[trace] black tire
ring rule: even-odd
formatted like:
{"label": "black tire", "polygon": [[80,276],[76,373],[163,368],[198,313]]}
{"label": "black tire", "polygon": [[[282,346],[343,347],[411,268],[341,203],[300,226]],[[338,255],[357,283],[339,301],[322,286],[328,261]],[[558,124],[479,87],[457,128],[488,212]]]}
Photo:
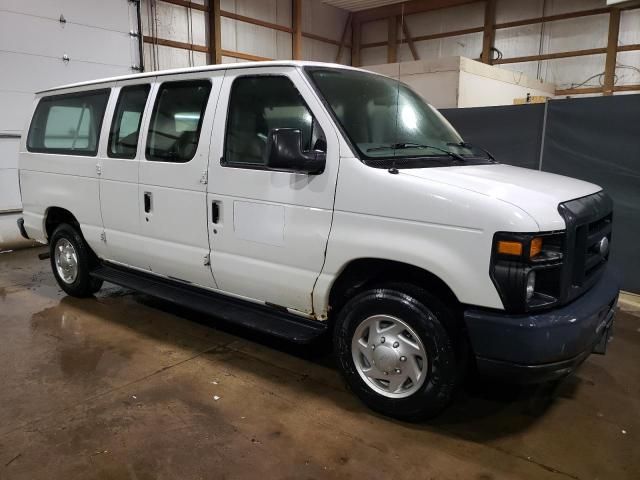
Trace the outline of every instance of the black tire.
{"label": "black tire", "polygon": [[[61,288],[69,295],[76,297],[87,297],[92,295],[102,288],[103,281],[90,276],[90,272],[97,262],[95,255],[87,244],[79,231],[74,227],[68,224],[63,223],[56,227],[49,240],[50,258],[52,270],[55,278]],[[76,253],[78,270],[75,280],[71,283],[65,282],[60,276],[57,269],[55,257],[55,247],[59,240],[64,238],[71,243]]]}
{"label": "black tire", "polygon": [[[370,408],[384,415],[407,421],[417,422],[433,417],[442,411],[450,402],[461,377],[460,358],[456,353],[455,336],[454,329],[449,333],[444,325],[454,325],[453,312],[439,300],[424,290],[409,284],[391,284],[362,292],[349,301],[338,314],[334,331],[334,347],[340,369],[350,389]],[[358,326],[370,316],[381,314],[391,315],[400,319],[410,326],[420,338],[428,357],[427,376],[420,388],[409,396],[402,398],[390,398],[375,391],[359,374],[352,356],[352,338]]]}

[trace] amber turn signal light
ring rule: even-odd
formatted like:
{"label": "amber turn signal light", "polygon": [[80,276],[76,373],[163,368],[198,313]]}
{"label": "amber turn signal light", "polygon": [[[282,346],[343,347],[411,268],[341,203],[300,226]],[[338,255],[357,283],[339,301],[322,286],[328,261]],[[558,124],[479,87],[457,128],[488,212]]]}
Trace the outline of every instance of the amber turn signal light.
{"label": "amber turn signal light", "polygon": [[515,241],[506,241],[500,240],[502,241],[498,241],[497,249],[498,253],[502,254],[507,255],[521,256],[523,251],[523,247],[522,243]]}
{"label": "amber turn signal light", "polygon": [[539,254],[542,250],[542,244],[543,242],[541,237],[536,237],[531,240],[530,249],[530,258],[532,258]]}

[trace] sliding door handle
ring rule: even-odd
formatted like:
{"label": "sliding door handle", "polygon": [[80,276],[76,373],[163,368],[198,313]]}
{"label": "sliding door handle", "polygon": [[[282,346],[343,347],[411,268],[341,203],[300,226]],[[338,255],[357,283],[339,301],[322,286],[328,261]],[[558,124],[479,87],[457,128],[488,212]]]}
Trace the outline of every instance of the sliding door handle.
{"label": "sliding door handle", "polygon": [[152,196],[151,192],[144,192],[144,209],[146,213],[150,213],[152,204]]}

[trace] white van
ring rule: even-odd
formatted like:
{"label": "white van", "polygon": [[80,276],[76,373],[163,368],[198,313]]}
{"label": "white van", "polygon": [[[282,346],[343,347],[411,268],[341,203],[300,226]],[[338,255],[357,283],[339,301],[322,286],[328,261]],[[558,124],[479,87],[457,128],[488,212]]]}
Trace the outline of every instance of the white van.
{"label": "white van", "polygon": [[62,290],[73,296],[91,296],[106,281],[184,304],[200,311],[304,344],[331,332],[338,363],[350,387],[371,408],[397,418],[415,420],[434,415],[447,404],[466,367],[522,381],[548,380],[568,374],[593,351],[603,353],[611,330],[619,288],[608,264],[613,202],[598,186],[565,177],[499,164],[486,152],[466,143],[440,114],[406,86],[388,77],[338,65],[290,61],[212,66],[132,75],[57,88],[37,93],[31,121],[21,142],[20,177],[24,217],[18,223],[24,236],[49,244],[53,272]]}

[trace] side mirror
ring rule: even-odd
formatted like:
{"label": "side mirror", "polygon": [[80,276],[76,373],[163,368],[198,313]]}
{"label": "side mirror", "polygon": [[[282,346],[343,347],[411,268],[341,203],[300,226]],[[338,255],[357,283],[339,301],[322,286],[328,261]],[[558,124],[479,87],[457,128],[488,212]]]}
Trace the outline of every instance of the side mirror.
{"label": "side mirror", "polygon": [[302,152],[302,134],[299,129],[289,128],[275,128],[269,132],[265,154],[265,164],[268,169],[279,171],[306,173],[312,175],[316,175],[323,172],[326,164],[326,153],[318,150]]}

